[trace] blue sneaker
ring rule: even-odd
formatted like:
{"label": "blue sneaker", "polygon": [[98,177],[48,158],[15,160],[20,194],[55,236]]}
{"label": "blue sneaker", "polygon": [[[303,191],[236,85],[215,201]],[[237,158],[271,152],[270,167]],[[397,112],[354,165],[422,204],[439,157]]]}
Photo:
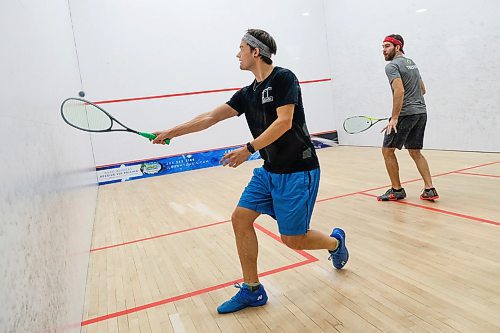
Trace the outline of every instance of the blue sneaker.
{"label": "blue sneaker", "polygon": [[244,282],[242,285],[237,282],[234,286],[239,289],[238,293],[229,300],[225,302],[217,308],[218,313],[222,314],[235,312],[243,309],[247,307],[255,307],[264,305],[267,301],[268,297],[264,288],[262,284],[259,285],[259,289],[253,292],[250,291],[248,287]]}
{"label": "blue sneaker", "polygon": [[345,237],[346,239],[345,233],[342,229],[338,228],[334,228],[330,236],[336,238],[339,243],[338,248],[334,251],[329,251],[330,255],[329,260],[333,261],[332,262],[334,267],[338,269],[342,269],[348,261],[349,255],[347,248],[345,244]]}

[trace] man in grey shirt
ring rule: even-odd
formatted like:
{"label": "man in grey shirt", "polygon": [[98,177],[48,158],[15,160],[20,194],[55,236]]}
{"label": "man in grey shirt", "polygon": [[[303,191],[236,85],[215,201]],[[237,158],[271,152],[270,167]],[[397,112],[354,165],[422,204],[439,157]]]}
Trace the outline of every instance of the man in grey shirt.
{"label": "man in grey shirt", "polygon": [[412,60],[404,56],[404,40],[400,35],[394,34],[386,37],[383,42],[383,53],[386,61],[391,61],[384,67],[393,93],[393,103],[392,114],[388,124],[382,131],[385,131],[382,151],[387,171],[391,181],[392,187],[383,194],[377,197],[377,201],[393,201],[405,199],[406,195],[404,188],[402,188],[399,175],[399,167],[395,152],[396,148],[400,150],[404,146],[408,151],[424,181],[424,190],[420,196],[422,200],[434,201],[440,197],[433,185],[427,161],[421,153],[427,117],[425,101],[423,96],[426,91],[417,66]]}

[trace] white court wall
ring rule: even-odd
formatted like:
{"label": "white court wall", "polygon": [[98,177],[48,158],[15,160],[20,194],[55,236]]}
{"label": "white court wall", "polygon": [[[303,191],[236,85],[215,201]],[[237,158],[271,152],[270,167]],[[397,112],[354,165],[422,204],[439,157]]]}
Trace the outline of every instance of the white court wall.
{"label": "white court wall", "polygon": [[[72,5],[77,47],[80,54],[83,86],[89,100],[99,101],[218,89],[243,87],[253,81],[253,73],[241,71],[236,56],[242,36],[248,28],[260,28],[269,32],[277,41],[278,51],[274,60],[276,65],[291,69],[301,81],[331,78],[326,37],[323,1],[282,0],[278,1],[257,0],[252,2],[223,0],[205,1],[200,0],[166,1],[157,0],[139,1],[122,0],[96,1],[70,1]],[[251,137],[245,121],[242,117],[228,120],[204,132],[175,139],[170,146],[151,145],[147,140],[125,133],[94,135],[94,149],[97,166],[236,145],[246,143]],[[108,104],[102,106],[129,126],[145,132],[169,128],[226,102],[235,91],[218,93]],[[303,98],[309,129],[312,133],[334,129],[330,81],[302,85]]]}
{"label": "white court wall", "polygon": [[0,270],[0,332],[79,332],[83,309],[84,293],[97,192],[95,166],[92,155],[90,136],[72,131],[62,120],[59,113],[59,106],[64,97],[75,94],[81,89],[67,0],[45,1],[25,0],[21,1],[2,1],[0,5],[0,28],[2,32],[0,58],[0,130],[2,141],[0,148],[1,161],[0,166],[1,183],[0,192],[0,252],[2,256]]}
{"label": "white court wall", "polygon": [[[397,33],[404,37],[406,55],[414,60],[418,66],[427,88],[426,100],[428,112],[428,122],[424,147],[438,149],[499,152],[500,148],[500,53],[500,2],[496,0],[484,0],[479,2],[446,0],[364,1],[360,0],[344,1],[326,1],[327,33],[333,74],[332,89],[336,123],[340,124],[346,117],[354,115],[366,115],[378,117],[390,117],[392,102],[392,95],[384,70],[386,63],[382,55],[382,40],[387,34]],[[339,130],[339,142],[346,145],[380,146],[383,138],[379,132],[383,125],[377,124],[375,128],[358,135],[349,135]]]}

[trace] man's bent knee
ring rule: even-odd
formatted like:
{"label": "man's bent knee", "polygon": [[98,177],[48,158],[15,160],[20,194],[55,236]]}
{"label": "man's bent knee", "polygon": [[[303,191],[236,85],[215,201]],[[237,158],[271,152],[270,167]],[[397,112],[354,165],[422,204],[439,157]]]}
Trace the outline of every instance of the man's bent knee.
{"label": "man's bent knee", "polygon": [[303,250],[304,248],[304,235],[290,236],[285,235],[281,235],[281,239],[285,245],[292,249],[297,250]]}

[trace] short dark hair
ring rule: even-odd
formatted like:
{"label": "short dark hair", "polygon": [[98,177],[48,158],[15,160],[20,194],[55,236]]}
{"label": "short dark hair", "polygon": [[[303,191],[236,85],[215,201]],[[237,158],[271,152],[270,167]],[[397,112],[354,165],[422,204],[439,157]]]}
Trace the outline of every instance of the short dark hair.
{"label": "short dark hair", "polygon": [[[277,50],[277,46],[275,41],[273,37],[267,32],[263,30],[257,29],[248,29],[247,32],[248,33],[269,47],[270,51],[272,54],[276,54]],[[261,55],[260,56],[266,64],[272,64],[272,60],[268,57]],[[252,51],[256,48],[254,48],[250,46],[250,47]]]}
{"label": "short dark hair", "polygon": [[400,47],[400,51],[404,53],[403,49],[404,45],[404,40],[402,36],[398,34],[390,34],[392,35],[388,35],[388,37],[391,37],[399,41],[400,41],[402,46]]}

